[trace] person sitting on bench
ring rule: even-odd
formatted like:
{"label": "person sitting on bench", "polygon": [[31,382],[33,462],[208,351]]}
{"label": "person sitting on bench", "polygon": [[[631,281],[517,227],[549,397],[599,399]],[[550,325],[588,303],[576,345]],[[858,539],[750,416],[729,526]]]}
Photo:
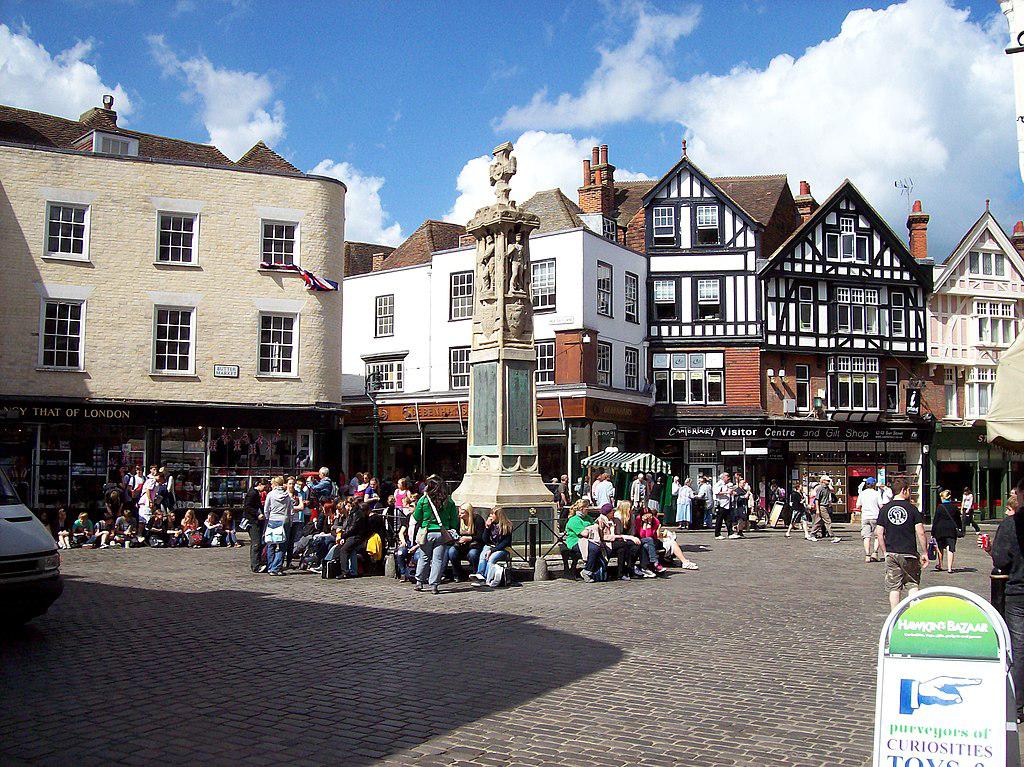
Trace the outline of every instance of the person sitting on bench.
{"label": "person sitting on bench", "polygon": [[[580,534],[594,523],[590,513],[590,505],[586,499],[581,499],[572,506],[570,515],[565,524],[565,540],[559,547],[563,562],[565,575],[569,577],[575,577],[574,570],[581,559],[586,559],[580,543]],[[587,545],[585,538],[583,545]]]}

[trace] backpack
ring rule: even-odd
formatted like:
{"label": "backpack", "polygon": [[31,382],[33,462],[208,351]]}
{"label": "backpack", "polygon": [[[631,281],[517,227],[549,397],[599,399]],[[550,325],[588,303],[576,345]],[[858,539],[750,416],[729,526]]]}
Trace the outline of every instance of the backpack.
{"label": "backpack", "polygon": [[491,565],[486,581],[486,586],[494,588],[507,585],[508,579],[507,573],[508,565],[502,562],[496,562]]}

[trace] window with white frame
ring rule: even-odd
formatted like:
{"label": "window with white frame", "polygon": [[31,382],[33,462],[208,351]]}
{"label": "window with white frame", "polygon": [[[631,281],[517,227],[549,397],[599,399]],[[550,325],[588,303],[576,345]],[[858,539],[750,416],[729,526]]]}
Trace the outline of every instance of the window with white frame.
{"label": "window with white frame", "polygon": [[624,279],[625,316],[626,322],[639,323],[639,279],[637,275],[629,272],[625,272]]}
{"label": "window with white frame", "polygon": [[300,262],[297,257],[297,237],[298,225],[294,222],[266,221],[262,221],[262,262],[274,265],[296,265]]}
{"label": "window with white frame", "polygon": [[903,336],[906,332],[906,310],[905,306],[906,298],[904,293],[890,289],[890,329],[893,336]]}
{"label": "window with white frame", "polygon": [[656,241],[675,241],[675,208],[666,206],[654,207],[652,216],[653,226],[653,236]]}
{"label": "window with white frame", "polygon": [[847,333],[875,335],[879,334],[879,291],[875,289],[840,287],[836,288],[836,322],[838,331]]}
{"label": "window with white frame", "polygon": [[597,267],[597,291],[598,301],[597,308],[598,314],[609,317],[613,316],[613,271],[611,266],[602,262],[598,262]]}
{"label": "window with white frame", "polygon": [[84,366],[83,350],[84,330],[84,303],[80,301],[66,300],[44,299],[42,303],[39,364],[42,367],[63,370],[82,370]]}
{"label": "window with white frame", "polygon": [[900,396],[899,389],[899,371],[895,368],[887,368],[885,372],[885,384],[886,410],[890,412],[899,412],[899,407]]}
{"label": "window with white frame", "polygon": [[798,296],[798,303],[797,307],[798,317],[798,326],[800,331],[813,331],[814,327],[814,287],[809,285],[800,285],[797,290]]}
{"label": "window with white frame", "polygon": [[462,271],[460,272],[453,272],[450,276],[450,320],[472,319],[474,298],[474,271]]}
{"label": "window with white frame", "polygon": [[811,407],[810,388],[810,370],[809,365],[803,364],[795,365],[796,385],[796,407],[799,412],[809,412]]}
{"label": "window with white frame", "polygon": [[615,220],[608,217],[602,217],[602,232],[604,237],[609,240],[613,241],[617,241],[617,225]]}
{"label": "window with white frame", "polygon": [[158,263],[181,264],[196,264],[195,240],[196,228],[198,215],[189,213],[160,212],[159,216],[158,247],[157,259]]}
{"label": "window with white frame", "polygon": [[375,300],[375,337],[387,337],[394,335],[394,311],[395,307],[394,294],[378,295]]}
{"label": "window with white frame", "polygon": [[531,289],[533,308],[537,310],[552,309],[556,307],[556,259],[548,259],[531,263]]}
{"label": "window with white frame", "polygon": [[535,382],[538,384],[551,384],[555,383],[555,342],[551,340],[546,341],[537,341],[535,345],[536,361],[537,365],[536,369]]}
{"label": "window with white frame", "polygon": [[195,309],[190,307],[156,307],[154,314],[154,347],[153,372],[159,374],[194,374],[194,337]]}
{"label": "window with white frame", "polygon": [[719,217],[719,207],[715,205],[697,205],[696,210],[696,240],[698,245],[716,245],[720,243]]}
{"label": "window with white frame", "polygon": [[656,279],[653,284],[653,293],[655,317],[658,321],[669,321],[678,319],[676,295],[677,289],[677,282],[673,279]]}
{"label": "window with white frame", "polygon": [[138,140],[134,138],[114,135],[96,131],[93,135],[93,151],[100,153],[121,156],[138,156]]}
{"label": "window with white frame", "polygon": [[470,347],[451,347],[449,351],[449,362],[450,388],[455,389],[468,388],[470,384]]}
{"label": "window with white frame", "polygon": [[721,320],[723,315],[721,297],[721,280],[717,278],[698,279],[696,283],[697,320]]}
{"label": "window with white frame", "polygon": [[978,343],[986,345],[1005,347],[1011,345],[1016,338],[1018,326],[1014,302],[1000,301],[985,301],[979,300],[974,302],[978,326]]}
{"label": "window with white frame", "polygon": [[655,396],[656,402],[696,405],[712,405],[724,403],[724,352],[708,352],[680,353],[656,353],[652,355]]}
{"label": "window with white frame", "polygon": [[995,253],[980,251],[971,251],[968,256],[968,271],[970,275],[977,276],[1006,277],[1006,265],[1005,256],[1001,253]]}
{"label": "window with white frame", "polygon": [[948,418],[954,418],[958,417],[958,401],[956,368],[950,367],[946,367],[944,371],[945,416]]}
{"label": "window with white frame", "polygon": [[293,376],[297,374],[297,350],[296,315],[287,314],[261,313],[257,372],[261,375]]}
{"label": "window with white frame", "polygon": [[89,260],[89,205],[50,202],[47,206],[47,224],[46,255],[50,257],[83,260]]}
{"label": "window with white frame", "polygon": [[856,218],[851,216],[839,216],[838,231],[826,232],[826,257],[830,259],[863,263],[868,263],[868,237],[866,233],[857,233]]}
{"label": "window with white frame", "polygon": [[624,385],[627,390],[635,391],[639,389],[639,350],[631,347],[624,347]]}
{"label": "window with white frame", "polygon": [[975,367],[970,370],[965,387],[966,399],[966,417],[971,418],[980,418],[988,414],[996,375],[996,367]]}
{"label": "window with white frame", "polygon": [[871,357],[859,357],[837,356],[829,358],[828,391],[830,409],[841,410],[875,411],[879,410],[879,359]]}
{"label": "window with white frame", "polygon": [[371,375],[380,374],[380,386],[378,391],[386,393],[403,391],[404,385],[404,360],[390,360],[386,361],[366,362],[366,374],[367,380]]}
{"label": "window with white frame", "polygon": [[611,386],[612,374],[612,344],[604,342],[597,342],[597,384],[603,386]]}

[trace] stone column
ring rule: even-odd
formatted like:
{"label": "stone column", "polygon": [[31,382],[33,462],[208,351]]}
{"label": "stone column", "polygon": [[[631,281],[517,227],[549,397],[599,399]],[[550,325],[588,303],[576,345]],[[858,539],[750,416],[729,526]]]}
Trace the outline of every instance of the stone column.
{"label": "stone column", "polygon": [[537,217],[520,209],[509,198],[509,180],[516,170],[510,142],[496,148],[490,169],[497,202],[476,212],[466,228],[476,239],[476,263],[469,403],[467,473],[452,497],[458,503],[468,502],[482,511],[501,505],[515,521],[533,509],[549,519],[552,508],[552,497],[539,474],[535,377],[536,362],[533,334],[533,313],[530,290],[529,236],[541,224]]}

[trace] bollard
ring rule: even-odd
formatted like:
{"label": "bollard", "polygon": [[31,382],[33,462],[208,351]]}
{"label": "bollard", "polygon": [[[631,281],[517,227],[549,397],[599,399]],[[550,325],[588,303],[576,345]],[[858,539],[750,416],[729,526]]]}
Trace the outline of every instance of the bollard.
{"label": "bollard", "polygon": [[528,523],[528,562],[531,568],[536,567],[537,557],[538,533],[539,521],[536,515],[536,509],[531,508]]}
{"label": "bollard", "polygon": [[547,566],[546,557],[537,557],[534,569],[534,581],[537,582],[550,580],[550,575]]}
{"label": "bollard", "polygon": [[385,558],[384,571],[385,577],[393,579],[397,577],[397,570],[394,556],[389,553],[385,553]]}

